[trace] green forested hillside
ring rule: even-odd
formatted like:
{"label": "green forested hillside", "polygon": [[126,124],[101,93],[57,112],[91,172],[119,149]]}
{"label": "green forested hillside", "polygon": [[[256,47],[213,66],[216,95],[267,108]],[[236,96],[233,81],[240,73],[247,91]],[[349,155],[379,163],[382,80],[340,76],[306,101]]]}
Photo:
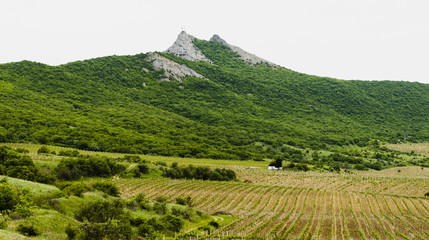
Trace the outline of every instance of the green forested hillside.
{"label": "green forested hillside", "polygon": [[257,159],[274,156],[284,151],[287,145],[317,149],[326,148],[330,145],[367,144],[370,140],[377,139],[388,142],[429,140],[429,85],[417,83],[385,81],[380,82],[358,81],[346,81],[303,74],[280,67],[274,69],[263,64],[255,66],[247,64],[228,48],[216,42],[195,40],[194,44],[214,63],[188,61],[166,53],[159,53],[164,56],[193,69],[206,78],[184,77],[182,82],[175,81],[165,82],[157,81],[164,74],[163,70],[154,70],[145,53],[132,56],[112,56],[70,63],[56,67],[27,61],[0,65],[0,142],[32,142],[75,147],[89,150],[232,159]]}

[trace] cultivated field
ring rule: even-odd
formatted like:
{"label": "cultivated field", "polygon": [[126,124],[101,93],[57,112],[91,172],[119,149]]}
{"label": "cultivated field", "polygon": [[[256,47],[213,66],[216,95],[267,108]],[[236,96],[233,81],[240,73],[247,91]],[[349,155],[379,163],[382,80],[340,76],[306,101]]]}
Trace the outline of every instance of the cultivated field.
{"label": "cultivated field", "polygon": [[337,181],[328,181],[326,187],[315,188],[302,186],[286,186],[251,184],[239,182],[215,182],[184,180],[170,180],[162,178],[155,179],[115,180],[122,190],[124,197],[129,197],[141,192],[145,193],[149,198],[154,199],[158,196],[168,196],[171,201],[180,196],[191,196],[194,200],[196,207],[211,213],[220,211],[237,217],[237,219],[217,230],[212,237],[217,234],[231,237],[252,236],[266,238],[279,237],[285,239],[429,239],[429,202],[427,198],[365,192],[349,191],[344,189],[334,190]]}
{"label": "cultivated field", "polygon": [[[161,161],[168,163],[177,162],[181,165],[192,164],[231,168],[237,173],[240,182],[220,182],[193,180],[173,180],[156,176],[139,179],[129,179],[115,178],[111,180],[120,187],[124,199],[142,193],[153,201],[159,196],[167,196],[169,202],[174,202],[176,197],[192,196],[194,206],[211,214],[216,213],[235,216],[231,220],[213,232],[203,232],[196,230],[177,236],[184,236],[188,239],[241,239],[245,237],[249,239],[271,239],[275,238],[282,239],[429,239],[429,198],[423,197],[429,190],[429,169],[418,167],[401,167],[378,171],[353,171],[347,173],[272,171],[266,169],[267,162],[236,161],[176,158],[149,156],[142,156],[143,158],[154,162]],[[38,145],[13,145],[14,148],[22,147],[30,150],[30,155],[39,161],[56,161],[59,156],[37,155]],[[92,154],[107,155],[111,157],[121,157],[125,154],[102,153],[79,151],[84,154]],[[58,152],[63,148],[49,147]],[[223,217],[215,217],[218,221]]]}

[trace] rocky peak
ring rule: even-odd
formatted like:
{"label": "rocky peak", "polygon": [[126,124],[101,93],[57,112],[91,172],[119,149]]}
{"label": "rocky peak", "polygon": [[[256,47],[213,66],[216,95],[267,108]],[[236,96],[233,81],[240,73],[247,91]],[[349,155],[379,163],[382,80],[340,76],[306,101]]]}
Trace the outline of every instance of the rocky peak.
{"label": "rocky peak", "polygon": [[229,44],[219,36],[216,34],[209,40],[212,41],[217,42],[222,44],[226,46],[239,55],[241,59],[245,61],[247,63],[253,65],[261,64],[265,64],[274,68],[278,67],[278,65],[272,63],[253,54],[247,52],[240,48],[233,45]]}
{"label": "rocky peak", "polygon": [[167,53],[171,53],[179,57],[192,61],[200,61],[200,60],[212,63],[212,61],[205,56],[204,55],[193,43],[194,38],[193,36],[188,34],[184,31],[182,31],[172,46],[166,50]]}
{"label": "rocky peak", "polygon": [[215,34],[214,34],[212,38],[211,37],[210,41],[218,42],[222,44],[227,46],[229,45],[226,41],[221,38],[220,37],[219,35]]}

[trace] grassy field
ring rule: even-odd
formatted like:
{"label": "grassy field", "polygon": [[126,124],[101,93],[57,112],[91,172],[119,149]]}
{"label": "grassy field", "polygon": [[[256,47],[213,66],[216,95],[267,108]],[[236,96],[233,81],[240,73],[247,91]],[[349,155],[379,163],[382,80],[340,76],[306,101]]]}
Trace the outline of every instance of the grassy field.
{"label": "grassy field", "polygon": [[[151,156],[140,156],[144,159],[156,162],[203,165],[233,169],[237,174],[239,182],[224,182],[193,180],[174,180],[155,175],[148,175],[143,178],[114,178],[109,180],[119,186],[123,198],[129,198],[141,193],[153,201],[160,196],[166,196],[169,203],[174,203],[176,197],[192,197],[195,207],[213,215],[213,219],[221,223],[219,228],[213,232],[198,231],[199,224],[187,224],[184,236],[188,239],[240,239],[244,237],[270,239],[277,237],[281,239],[429,239],[429,198],[423,196],[429,191],[429,169],[415,166],[405,166],[376,171],[323,172],[275,171],[266,169],[268,162],[215,160],[207,159],[197,159]],[[54,165],[61,158],[55,155],[38,155],[37,150],[41,145],[25,144],[7,144],[14,148],[24,148],[30,150],[29,154],[40,164]],[[9,183],[16,180],[14,184],[26,186],[41,191],[56,190],[52,187],[19,180],[9,179]],[[118,158],[124,154],[79,151],[83,154],[95,154]],[[70,205],[71,212],[80,202],[72,198],[64,201],[64,205]],[[55,219],[55,213],[47,211],[40,214]],[[53,235],[35,239],[55,239],[55,236],[64,237],[59,233]],[[52,151],[69,150],[64,148],[48,146]],[[0,235],[5,234],[12,234],[2,231]],[[88,178],[87,182],[94,181]],[[39,221],[36,217],[33,221]]]}
{"label": "grassy field", "polygon": [[[148,160],[152,162],[164,162],[170,164],[174,162],[178,162],[182,164],[188,164],[203,165],[217,167],[227,166],[232,167],[237,166],[235,167],[266,168],[268,161],[251,161],[229,160],[198,159],[190,158],[168,157],[162,156],[140,155],[144,159]],[[18,143],[0,143],[0,145],[5,145],[14,148],[14,149],[19,148],[27,149],[30,152],[28,153],[33,159],[33,160],[45,162],[46,163],[54,161],[59,161],[62,157],[50,154],[37,154],[37,150],[43,145],[38,144]],[[99,152],[79,150],[80,153],[84,155],[94,155],[105,156],[115,158],[120,158],[130,154]],[[62,150],[73,150],[75,149],[55,146],[47,146],[50,151],[54,151],[58,153]]]}
{"label": "grassy field", "polygon": [[412,151],[416,154],[420,154],[429,157],[429,143],[411,143],[409,144],[393,144],[385,145],[387,148],[403,152],[412,152]]}

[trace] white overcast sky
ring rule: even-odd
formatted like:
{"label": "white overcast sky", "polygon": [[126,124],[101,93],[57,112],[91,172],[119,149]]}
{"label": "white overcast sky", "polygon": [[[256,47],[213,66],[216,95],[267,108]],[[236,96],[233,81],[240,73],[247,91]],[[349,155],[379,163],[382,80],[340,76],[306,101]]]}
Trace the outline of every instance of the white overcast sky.
{"label": "white overcast sky", "polygon": [[221,0],[150,0],[17,0],[0,0],[0,63],[28,60],[57,65],[73,61],[111,55],[124,55],[166,50],[175,40],[182,28],[195,37],[208,40],[213,34],[218,34],[229,43],[240,47],[270,61],[291,69],[308,74],[346,79],[375,80],[402,80],[429,83],[429,0],[423,0]]}

